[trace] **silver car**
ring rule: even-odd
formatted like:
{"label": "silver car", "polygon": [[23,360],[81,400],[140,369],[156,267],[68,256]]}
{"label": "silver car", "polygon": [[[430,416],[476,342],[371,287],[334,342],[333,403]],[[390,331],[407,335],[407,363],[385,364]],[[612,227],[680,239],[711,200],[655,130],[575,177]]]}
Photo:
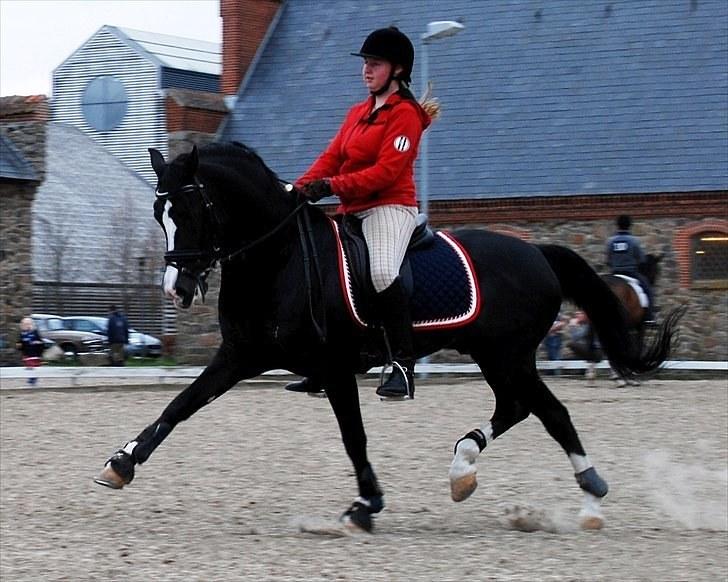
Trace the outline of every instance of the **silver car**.
{"label": "silver car", "polygon": [[66,360],[77,361],[79,354],[90,353],[102,353],[108,351],[108,342],[106,336],[88,329],[73,329],[67,325],[64,318],[56,315],[46,314],[32,314],[31,317],[35,323],[41,337],[54,341],[63,351]]}

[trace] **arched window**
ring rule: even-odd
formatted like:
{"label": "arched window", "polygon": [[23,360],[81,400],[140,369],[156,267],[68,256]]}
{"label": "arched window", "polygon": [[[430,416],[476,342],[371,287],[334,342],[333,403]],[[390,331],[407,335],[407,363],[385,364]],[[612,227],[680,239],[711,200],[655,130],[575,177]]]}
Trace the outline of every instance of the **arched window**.
{"label": "arched window", "polygon": [[87,123],[92,127],[100,131],[110,131],[119,125],[126,114],[128,102],[126,91],[121,81],[114,76],[99,76],[90,81],[85,90],[82,97],[82,110]]}
{"label": "arched window", "polygon": [[697,287],[720,288],[728,288],[728,221],[717,219],[706,219],[699,222],[688,225],[678,230],[675,235],[674,243],[678,264],[680,284],[681,288]]}
{"label": "arched window", "polygon": [[705,281],[716,281],[728,283],[728,234],[716,231],[705,231],[694,235],[691,239],[692,279],[694,282]]}

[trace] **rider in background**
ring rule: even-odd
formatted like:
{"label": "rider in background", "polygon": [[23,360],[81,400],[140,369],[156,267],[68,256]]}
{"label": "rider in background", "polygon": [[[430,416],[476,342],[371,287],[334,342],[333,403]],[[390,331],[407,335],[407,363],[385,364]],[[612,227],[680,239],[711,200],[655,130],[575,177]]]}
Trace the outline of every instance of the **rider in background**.
{"label": "rider in background", "polygon": [[645,316],[645,321],[654,321],[653,309],[654,301],[652,289],[647,278],[639,271],[640,267],[645,261],[645,255],[637,238],[630,232],[632,221],[628,215],[621,215],[616,219],[617,231],[607,242],[607,264],[612,274],[629,276],[638,280],[647,295],[649,302]]}
{"label": "rider in background", "polygon": [[408,37],[395,27],[377,29],[366,38],[359,52],[351,54],[363,58],[362,77],[369,94],[368,98],[352,107],[336,135],[325,150],[296,184],[302,195],[314,200],[335,195],[341,200],[337,213],[354,215],[362,220],[362,230],[370,255],[371,277],[377,296],[377,305],[391,349],[393,369],[388,379],[377,390],[378,395],[388,397],[412,396],[414,392],[414,355],[411,319],[407,296],[399,272],[410,238],[416,225],[417,205],[413,168],[422,134],[439,112],[437,103],[429,100],[420,104],[409,90],[414,59],[414,48]]}

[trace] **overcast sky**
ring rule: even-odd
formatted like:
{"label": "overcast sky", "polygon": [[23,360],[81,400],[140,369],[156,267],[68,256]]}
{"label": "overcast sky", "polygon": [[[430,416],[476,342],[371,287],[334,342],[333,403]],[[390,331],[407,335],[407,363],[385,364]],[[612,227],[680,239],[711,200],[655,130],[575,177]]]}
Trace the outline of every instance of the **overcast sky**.
{"label": "overcast sky", "polygon": [[104,24],[112,25],[221,43],[221,23],[218,0],[0,0],[0,96],[15,95],[50,94],[52,71]]}

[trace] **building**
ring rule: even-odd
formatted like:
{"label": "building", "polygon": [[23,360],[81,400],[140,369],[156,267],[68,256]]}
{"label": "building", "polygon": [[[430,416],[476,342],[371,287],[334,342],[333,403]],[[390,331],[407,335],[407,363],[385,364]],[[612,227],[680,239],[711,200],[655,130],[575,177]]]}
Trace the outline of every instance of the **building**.
{"label": "building", "polygon": [[167,154],[170,150],[175,154],[177,142],[200,142],[211,138],[227,110],[219,93],[221,61],[220,44],[104,25],[53,71],[52,106],[52,119],[78,128],[151,183],[157,182],[149,163],[147,148],[153,147]]}
{"label": "building", "polygon": [[[217,137],[241,141],[254,148],[283,179],[294,179],[304,171],[333,135],[350,105],[364,97],[358,60],[352,56],[371,29],[396,24],[416,43],[415,80],[424,50],[429,55],[429,76],[445,111],[429,132],[429,207],[431,223],[444,228],[473,225],[506,232],[536,242],[565,244],[577,250],[599,270],[604,270],[605,243],[619,214],[631,214],[647,252],[663,255],[656,297],[663,310],[688,303],[678,357],[728,360],[727,309],[728,257],[728,5],[722,0],[655,0],[651,2],[556,0],[545,3],[422,0],[418,1],[320,2],[313,0],[220,0],[223,20],[223,91],[238,85],[233,107]],[[211,336],[205,347],[182,340],[192,361],[204,361],[214,343],[215,320],[191,315],[180,329],[183,336],[198,337],[203,330]],[[465,27],[461,34],[424,45],[420,39],[431,21],[459,20]]]}
{"label": "building", "polygon": [[154,190],[144,179],[78,129],[67,124],[49,123],[46,129],[46,176],[37,190],[32,211],[33,303],[35,312],[47,312],[62,315],[106,315],[111,304],[123,306],[135,328],[157,335],[175,327],[173,313],[166,312],[159,284],[163,266],[164,236],[153,215]]}

